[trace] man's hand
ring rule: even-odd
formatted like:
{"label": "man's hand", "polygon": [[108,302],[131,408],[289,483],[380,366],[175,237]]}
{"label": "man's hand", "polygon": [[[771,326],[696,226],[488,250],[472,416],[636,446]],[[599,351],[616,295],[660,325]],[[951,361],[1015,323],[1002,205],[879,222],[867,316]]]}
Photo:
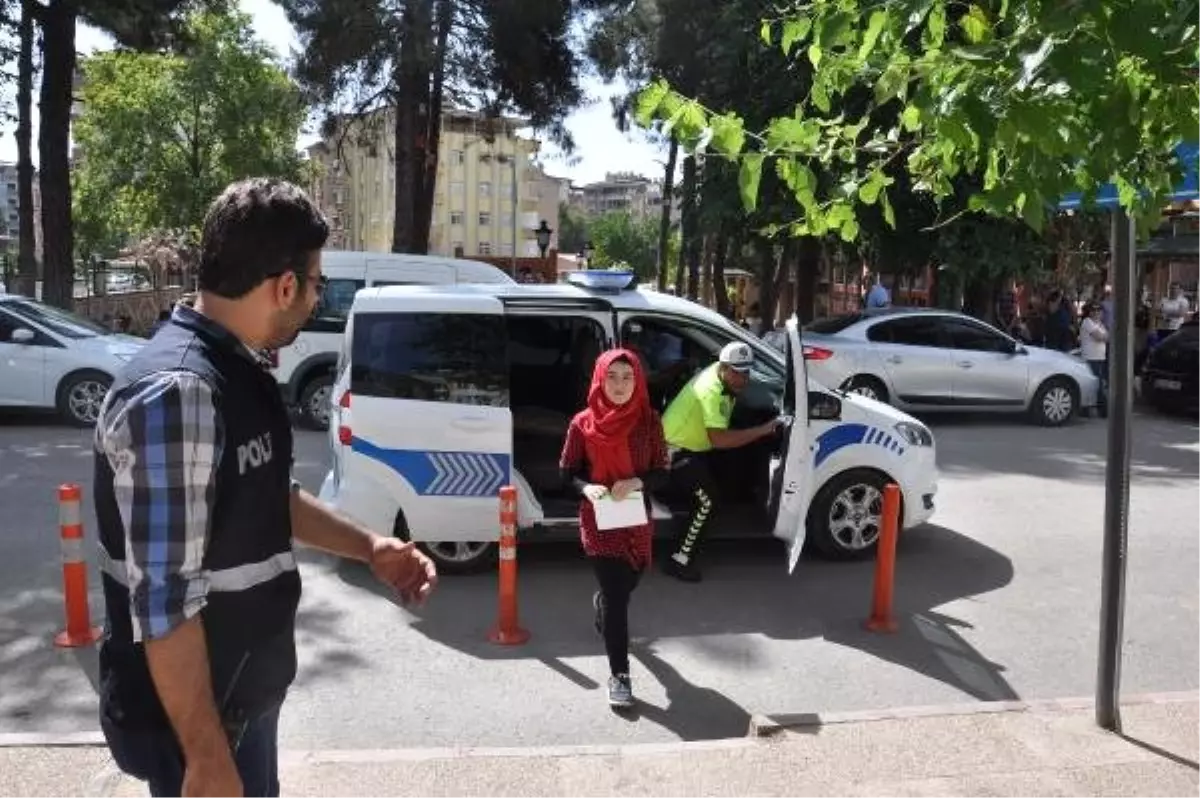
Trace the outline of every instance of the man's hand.
{"label": "man's hand", "polygon": [[639,490],[643,487],[641,480],[637,477],[630,479],[617,481],[612,487],[610,492],[614,500],[621,501],[628,497],[630,493]]}
{"label": "man's hand", "polygon": [[438,578],[435,564],[410,542],[402,542],[395,538],[377,536],[373,539],[369,564],[375,577],[396,591],[404,604],[414,603],[419,606],[425,602],[437,584]]}
{"label": "man's hand", "polygon": [[182,796],[243,796],[243,785],[231,754],[226,748],[223,755],[217,755],[196,761],[190,761],[186,763],[182,788]]}
{"label": "man's hand", "polygon": [[781,418],[777,417],[759,427],[759,437],[766,438],[775,434],[777,430],[781,427],[783,422]]}

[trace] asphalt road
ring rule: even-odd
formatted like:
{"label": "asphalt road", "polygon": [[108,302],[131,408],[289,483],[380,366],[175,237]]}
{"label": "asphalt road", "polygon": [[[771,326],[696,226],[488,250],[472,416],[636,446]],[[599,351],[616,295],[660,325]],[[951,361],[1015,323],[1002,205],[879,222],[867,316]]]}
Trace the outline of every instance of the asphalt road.
{"label": "asphalt road", "polygon": [[[1054,698],[1092,694],[1096,669],[1105,438],[1103,422],[1085,420],[1062,430],[1044,430],[1016,421],[934,419],[942,475],[935,522],[905,534],[899,549],[897,600],[902,629],[894,636],[873,635],[860,629],[869,601],[872,565],[803,560],[795,576],[786,577],[782,553],[772,542],[715,546],[704,584],[686,585],[652,574],[635,595],[633,679],[645,708],[631,719],[611,714],[604,702],[605,659],[590,622],[591,575],[571,545],[522,548],[521,618],[534,637],[524,648],[496,648],[485,641],[495,610],[494,576],[446,578],[428,608],[412,613],[389,602],[362,568],[306,552],[299,632],[301,675],[282,716],[282,745],[295,749],[649,742],[741,736],[750,714],[839,711],[977,700]],[[62,621],[55,485],[79,480],[90,497],[90,434],[31,417],[0,416],[0,732],[94,730],[96,652],[55,650],[49,642]],[[1187,690],[1198,688],[1198,436],[1195,422],[1141,415],[1136,419],[1123,688],[1127,693]],[[314,489],[325,471],[325,437],[299,432],[297,476]]]}

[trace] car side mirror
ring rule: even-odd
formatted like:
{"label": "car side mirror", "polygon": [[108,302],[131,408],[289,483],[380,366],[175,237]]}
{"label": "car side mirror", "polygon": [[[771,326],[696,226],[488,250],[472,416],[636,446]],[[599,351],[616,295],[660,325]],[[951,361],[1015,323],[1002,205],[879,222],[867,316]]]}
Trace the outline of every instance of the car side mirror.
{"label": "car side mirror", "polygon": [[840,420],[842,411],[842,402],[836,396],[820,391],[808,391],[808,416],[810,420],[826,420],[835,421]]}
{"label": "car side mirror", "polygon": [[10,342],[16,344],[31,344],[35,339],[35,334],[32,330],[25,328],[18,328],[13,330],[10,336]]}

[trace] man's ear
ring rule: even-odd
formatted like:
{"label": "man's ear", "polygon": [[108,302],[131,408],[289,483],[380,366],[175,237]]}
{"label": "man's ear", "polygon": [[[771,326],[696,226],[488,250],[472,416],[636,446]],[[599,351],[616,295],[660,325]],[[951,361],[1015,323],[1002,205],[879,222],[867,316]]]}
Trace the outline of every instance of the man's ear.
{"label": "man's ear", "polygon": [[299,290],[298,277],[293,271],[287,271],[281,276],[270,281],[274,284],[272,288],[273,299],[280,308],[289,308],[294,302]]}

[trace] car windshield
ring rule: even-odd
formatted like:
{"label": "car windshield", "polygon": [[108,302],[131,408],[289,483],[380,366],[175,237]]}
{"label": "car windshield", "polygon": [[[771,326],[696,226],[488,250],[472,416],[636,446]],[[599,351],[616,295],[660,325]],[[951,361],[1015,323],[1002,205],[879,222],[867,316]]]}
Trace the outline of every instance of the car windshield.
{"label": "car windshield", "polygon": [[866,317],[861,313],[851,313],[822,319],[815,320],[804,326],[803,331],[819,334],[833,335],[841,332],[850,326]]}
{"label": "car windshield", "polygon": [[26,299],[9,304],[9,309],[25,320],[41,326],[56,334],[73,339],[83,339],[112,334],[110,330],[93,321],[61,309],[35,301]]}

